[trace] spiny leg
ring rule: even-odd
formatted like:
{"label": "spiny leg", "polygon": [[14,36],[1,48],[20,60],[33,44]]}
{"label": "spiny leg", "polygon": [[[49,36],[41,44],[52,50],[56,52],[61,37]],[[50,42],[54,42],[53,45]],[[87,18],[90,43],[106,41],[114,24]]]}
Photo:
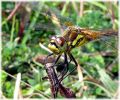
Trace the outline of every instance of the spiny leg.
{"label": "spiny leg", "polygon": [[[44,61],[45,65],[45,69],[47,69],[46,64],[48,63],[47,60],[48,62],[48,57],[52,56],[53,55],[55,54],[53,53],[52,53],[48,55]],[[55,65],[58,61],[61,55],[59,55],[55,61],[53,65],[54,68],[55,66]],[[46,76],[41,79],[45,80],[43,79],[48,79],[48,77]]]}
{"label": "spiny leg", "polygon": [[[48,62],[48,57],[52,56],[53,55],[55,54],[53,53],[52,53],[48,55],[44,61],[45,65],[45,69],[47,70],[47,66],[46,65]],[[59,59],[61,55],[58,55],[57,60],[56,58],[55,63],[54,61],[52,67],[55,67],[55,66]],[[48,77],[43,77],[43,79],[48,79]],[[52,69],[54,68],[50,68]]]}
{"label": "spiny leg", "polygon": [[62,70],[61,74],[58,76],[59,81],[63,80],[63,78],[68,71],[68,61],[66,53],[64,53],[64,62],[61,67],[64,67]]}
{"label": "spiny leg", "polygon": [[74,61],[76,68],[78,64],[77,62],[71,53],[68,54],[71,60],[73,60],[73,63]]}
{"label": "spiny leg", "polygon": [[[48,58],[49,57],[53,55],[55,54],[53,53],[52,53],[48,55],[44,61],[46,65]],[[53,65],[54,67],[55,65],[58,61],[61,56],[61,54],[59,54]]]}
{"label": "spiny leg", "polygon": [[57,63],[61,56],[61,54],[59,55],[58,56],[53,65],[54,67],[56,63]]}
{"label": "spiny leg", "polygon": [[45,62],[49,59],[47,58],[51,56],[55,53],[52,53],[48,55],[44,60],[45,66],[47,62]]}
{"label": "spiny leg", "polygon": [[[53,53],[52,53],[48,55],[44,61],[45,65],[45,67],[47,70],[46,65],[48,63],[47,60],[48,62],[48,57],[52,56],[53,55],[55,54]],[[53,68],[54,66],[55,68],[56,64],[61,56],[61,54],[59,54],[57,58],[53,64]],[[49,78],[45,76],[44,78],[43,76],[43,79],[47,79]]]}
{"label": "spiny leg", "polygon": [[[75,66],[72,71],[67,74],[64,78],[64,79],[69,75],[76,69],[78,64],[77,63],[77,62],[71,53],[68,54],[70,58],[70,60],[69,64],[72,60],[74,62]],[[60,81],[61,82],[63,79],[60,80]]]}

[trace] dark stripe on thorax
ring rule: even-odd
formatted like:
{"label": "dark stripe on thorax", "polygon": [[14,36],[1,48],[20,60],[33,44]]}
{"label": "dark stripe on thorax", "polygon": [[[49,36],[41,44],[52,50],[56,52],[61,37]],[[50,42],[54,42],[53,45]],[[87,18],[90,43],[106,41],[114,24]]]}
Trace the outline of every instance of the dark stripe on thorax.
{"label": "dark stripe on thorax", "polygon": [[50,42],[53,46],[54,44],[57,49],[58,47],[55,42]]}

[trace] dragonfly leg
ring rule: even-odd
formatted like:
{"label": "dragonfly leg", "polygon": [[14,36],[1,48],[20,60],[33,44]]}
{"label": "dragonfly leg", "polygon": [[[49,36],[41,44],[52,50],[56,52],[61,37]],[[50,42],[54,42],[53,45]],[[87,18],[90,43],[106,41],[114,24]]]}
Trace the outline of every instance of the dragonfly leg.
{"label": "dragonfly leg", "polygon": [[[48,58],[49,57],[53,55],[55,54],[53,53],[52,53],[48,55],[44,61],[46,65]],[[61,54],[59,55],[58,56],[53,65],[54,67],[55,65],[58,61],[61,56]]]}
{"label": "dragonfly leg", "polygon": [[63,78],[68,71],[68,61],[66,53],[64,53],[64,60],[65,58],[64,62],[61,67],[64,67],[62,70],[61,74],[58,76],[60,83],[62,79],[63,81]]}
{"label": "dragonfly leg", "polygon": [[74,62],[75,66],[76,68],[78,64],[77,63],[77,62],[71,53],[69,53],[69,55],[70,59]]}
{"label": "dragonfly leg", "polygon": [[60,58],[61,56],[61,55],[62,54],[58,55],[58,56],[53,65],[54,67]]}
{"label": "dragonfly leg", "polygon": [[67,74],[64,78],[60,80],[60,82],[73,72],[77,67],[78,63],[77,65],[77,62],[71,53],[68,54],[70,58],[70,60],[69,64],[72,60],[74,62],[75,66],[72,70],[72,71]]}
{"label": "dragonfly leg", "polygon": [[[46,70],[47,68],[46,64],[48,63],[47,60],[48,62],[48,57],[49,57],[55,54],[53,53],[52,53],[48,55],[44,61],[45,62],[45,66]],[[53,64],[52,68],[53,67],[54,67],[58,61],[61,55],[59,55]],[[43,79],[48,79],[48,77],[43,77]]]}
{"label": "dragonfly leg", "polygon": [[48,57],[52,56],[54,54],[52,53],[50,54],[45,58],[47,59],[44,59],[45,65],[47,63]]}

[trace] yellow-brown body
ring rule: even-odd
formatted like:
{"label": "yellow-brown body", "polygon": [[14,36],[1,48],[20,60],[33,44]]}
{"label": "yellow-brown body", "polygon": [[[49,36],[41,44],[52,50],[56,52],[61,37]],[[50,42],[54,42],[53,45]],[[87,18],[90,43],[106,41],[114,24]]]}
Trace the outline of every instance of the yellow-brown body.
{"label": "yellow-brown body", "polygon": [[62,37],[57,37],[55,36],[51,38],[50,43],[48,46],[48,47],[53,53],[58,54],[62,54],[64,52],[70,52],[71,50],[72,49],[76,47],[78,47],[92,40],[94,40],[98,38],[103,35],[106,35],[107,33],[109,34],[112,32],[110,31],[105,32],[99,31],[94,31],[90,29],[86,29],[75,26],[69,26],[63,33],[61,36]]}

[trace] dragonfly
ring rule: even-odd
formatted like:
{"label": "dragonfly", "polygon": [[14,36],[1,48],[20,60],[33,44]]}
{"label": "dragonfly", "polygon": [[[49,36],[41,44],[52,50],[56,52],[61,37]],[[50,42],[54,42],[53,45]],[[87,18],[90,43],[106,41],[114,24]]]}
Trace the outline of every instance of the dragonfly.
{"label": "dragonfly", "polygon": [[[61,83],[61,80],[62,82],[64,76],[67,72],[68,71],[68,66],[71,61],[73,61],[75,65],[75,67],[69,74],[73,72],[76,68],[78,64],[77,63],[77,62],[73,56],[71,52],[71,50],[77,47],[79,47],[89,42],[97,39],[103,36],[108,35],[112,35],[112,34],[116,35],[117,33],[117,31],[111,31],[109,30],[104,32],[100,31],[96,31],[88,29],[77,27],[79,26],[69,26],[63,33],[60,37],[54,36],[51,38],[49,45],[48,43],[48,47],[53,53],[52,52],[49,56],[48,54],[48,57],[53,55],[57,55],[57,57],[56,61],[55,61],[53,66],[57,66],[56,65],[62,54],[64,54],[65,62],[63,63],[67,65],[66,66],[61,73],[62,77],[59,79]],[[67,54],[70,60],[68,64],[67,56]],[[66,68],[67,70],[65,70]]]}
{"label": "dragonfly", "polygon": [[[54,62],[53,66],[56,66],[57,68],[65,64],[66,67],[62,68],[61,75],[57,75],[60,77],[58,78],[60,82],[65,78],[64,76],[65,76],[69,69],[69,65],[72,61],[77,67],[78,64],[71,52],[74,48],[83,46],[85,44],[89,43],[89,42],[108,37],[117,36],[118,32],[118,31],[110,29],[103,30],[101,29],[96,30],[87,28],[82,28],[79,26],[75,26],[71,21],[71,19],[67,18],[65,19],[62,17],[58,15],[54,12],[50,10],[49,10],[44,13],[41,12],[40,14],[50,19],[57,27],[58,28],[54,28],[50,22],[48,25],[39,23],[35,25],[35,28],[33,28],[34,30],[39,31],[42,29],[46,29],[52,31],[57,30],[57,35],[58,33],[58,29],[60,29],[61,30],[59,32],[60,36],[55,36],[51,37],[50,42],[49,41],[48,48],[54,53],[52,53],[46,57],[46,61],[50,56],[55,55],[57,56],[55,61]],[[57,64],[58,61],[63,54],[64,54],[64,60],[62,64]],[[77,68],[75,67],[66,77],[71,73]],[[69,58],[69,62],[68,60]]]}
{"label": "dragonfly", "polygon": [[[57,57],[52,66],[53,67],[62,67],[62,71],[61,71],[60,75],[59,75],[55,78],[53,78],[53,83],[56,79],[57,81],[57,83],[53,86],[58,86],[57,88],[58,89],[60,87],[58,85],[60,84],[63,79],[64,79],[69,75],[77,68],[78,64],[71,52],[73,48],[79,47],[83,45],[85,45],[85,44],[100,38],[104,36],[116,35],[119,33],[116,31],[111,30],[103,31],[97,31],[89,29],[78,27],[80,26],[75,26],[71,25],[69,26],[65,29],[65,31],[60,35],[62,36],[55,36],[51,37],[50,42],[48,45],[48,48],[54,53],[52,53],[46,57],[45,61],[47,61],[48,58],[53,55],[57,55]],[[75,65],[75,67],[67,74],[69,67],[69,65],[72,60]],[[57,64],[58,61],[62,55],[63,53],[64,55],[64,62],[59,64]],[[57,90],[56,90],[55,94],[57,94],[58,90]],[[69,61],[68,63],[68,56],[70,60]],[[45,67],[46,65],[48,63],[45,63]]]}

